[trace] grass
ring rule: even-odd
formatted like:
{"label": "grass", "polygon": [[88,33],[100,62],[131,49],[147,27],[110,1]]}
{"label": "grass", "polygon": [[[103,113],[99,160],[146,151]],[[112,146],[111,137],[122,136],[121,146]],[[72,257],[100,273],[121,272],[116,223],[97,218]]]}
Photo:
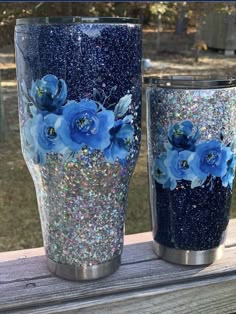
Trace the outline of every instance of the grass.
{"label": "grass", "polygon": [[141,232],[151,230],[150,216],[149,203],[148,182],[147,169],[147,159],[146,136],[146,125],[143,120],[142,127],[142,138],[140,155],[132,178],[129,190],[128,205],[127,217],[126,228],[126,233],[128,234]]}

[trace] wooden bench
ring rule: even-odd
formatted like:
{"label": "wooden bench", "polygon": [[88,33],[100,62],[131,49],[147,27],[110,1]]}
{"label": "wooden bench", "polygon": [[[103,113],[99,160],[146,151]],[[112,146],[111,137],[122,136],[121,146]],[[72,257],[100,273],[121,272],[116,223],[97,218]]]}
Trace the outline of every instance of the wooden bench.
{"label": "wooden bench", "polygon": [[47,270],[43,248],[18,251],[12,252],[0,253],[0,313],[45,313],[121,313],[136,313],[140,314],[147,313],[188,313],[210,313],[219,314],[236,312],[236,219],[230,221],[225,253],[222,259],[209,266],[200,266],[196,267],[175,265],[164,261],[157,258],[152,251],[151,242],[151,232],[126,236],[121,268],[112,275],[106,278],[91,282],[70,282],[56,277]]}

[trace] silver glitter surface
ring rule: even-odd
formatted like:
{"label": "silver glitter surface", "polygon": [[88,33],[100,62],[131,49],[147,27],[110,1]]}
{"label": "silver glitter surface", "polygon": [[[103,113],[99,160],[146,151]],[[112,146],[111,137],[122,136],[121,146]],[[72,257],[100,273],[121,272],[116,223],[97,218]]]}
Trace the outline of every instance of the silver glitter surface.
{"label": "silver glitter surface", "polygon": [[224,144],[232,143],[234,139],[235,119],[236,111],[235,107],[236,99],[236,87],[217,89],[172,89],[151,87],[147,89],[147,93],[149,105],[151,130],[156,137],[155,139],[150,137],[149,147],[152,151],[151,157],[164,151],[164,141],[167,141],[167,136],[159,136],[162,135],[166,135],[170,126],[181,121],[190,120],[194,125],[198,125],[200,133],[200,140],[210,140],[219,137],[220,132],[224,132]]}
{"label": "silver glitter surface", "polygon": [[40,166],[30,165],[30,170],[35,182],[42,224],[46,253],[48,257],[59,263],[70,264],[79,266],[86,265],[95,265],[111,259],[116,256],[121,254],[123,245],[123,230],[127,200],[128,185],[135,163],[135,159],[131,159],[128,163],[128,167],[123,167],[118,163],[112,165],[105,162],[102,154],[94,153],[89,156],[89,164],[83,159],[87,154],[83,152],[74,160],[66,164],[60,160],[57,156],[49,155],[47,163],[44,167]]}

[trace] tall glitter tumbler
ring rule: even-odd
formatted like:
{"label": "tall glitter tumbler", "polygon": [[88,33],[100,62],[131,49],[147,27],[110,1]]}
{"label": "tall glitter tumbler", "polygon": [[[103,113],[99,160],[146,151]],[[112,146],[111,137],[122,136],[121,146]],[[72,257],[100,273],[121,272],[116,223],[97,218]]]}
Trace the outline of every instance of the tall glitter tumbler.
{"label": "tall glitter tumbler", "polygon": [[168,261],[181,264],[194,265],[209,264],[222,256],[227,225],[228,225],[234,175],[235,162],[234,151],[236,112],[236,79],[228,78],[211,79],[206,77],[177,76],[173,77],[152,78],[145,80],[148,84],[146,96],[148,109],[147,119],[148,137],[148,152],[150,195],[154,238],[153,247],[156,254]]}
{"label": "tall glitter tumbler", "polygon": [[123,244],[125,214],[127,203],[128,185],[137,160],[140,146],[141,124],[141,27],[136,19],[121,18],[46,17],[18,19],[15,31],[15,41],[18,87],[21,142],[24,157],[34,182],[37,196],[47,261],[50,271],[61,277],[71,280],[86,280],[95,279],[109,275],[119,267]]}

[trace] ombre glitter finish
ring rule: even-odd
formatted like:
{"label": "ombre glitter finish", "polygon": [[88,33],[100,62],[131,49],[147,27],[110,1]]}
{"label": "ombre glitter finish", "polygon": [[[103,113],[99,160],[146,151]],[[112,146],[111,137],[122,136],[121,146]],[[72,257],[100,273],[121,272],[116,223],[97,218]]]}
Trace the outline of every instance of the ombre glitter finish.
{"label": "ombre glitter finish", "polygon": [[[235,123],[236,87],[203,89],[197,88],[163,87],[153,84],[147,88],[148,157],[150,188],[150,199],[152,210],[153,236],[155,241],[165,247],[188,251],[204,251],[219,247],[224,241],[225,233],[228,223],[235,163],[234,159]],[[215,159],[210,159],[217,150]],[[208,148],[208,153],[204,155]]]}
{"label": "ombre glitter finish", "polygon": [[[139,24],[119,23],[87,23],[16,25],[15,40],[19,101],[19,111],[23,154],[35,185],[42,227],[44,243],[47,257],[57,263],[84,267],[98,265],[113,259],[122,253],[125,215],[129,182],[136,163],[140,147],[141,125],[141,29]],[[66,141],[61,126],[61,121],[67,109],[67,119],[76,104],[85,111],[80,110],[80,118],[74,124],[71,132],[78,128],[83,131],[84,141],[73,133],[70,141]],[[55,151],[55,146],[46,146],[44,141],[38,142],[29,153],[32,141],[40,140],[35,131],[40,124],[36,120],[40,113],[43,123],[56,119],[55,125],[47,127],[47,135],[50,140],[60,136],[62,141]],[[95,141],[87,141],[88,120],[93,124],[90,135],[96,133],[95,127],[100,123],[99,135]],[[49,98],[44,98],[44,87],[49,91],[60,90],[55,97],[52,91]],[[128,139],[122,132],[120,142],[116,139],[117,129],[128,132]],[[45,112],[45,99],[55,99],[50,103],[50,112]],[[82,111],[88,119],[81,118]],[[96,103],[98,113],[93,112]],[[30,121],[29,130],[25,126]],[[86,111],[87,102],[90,109]],[[66,122],[63,127],[67,130]],[[101,120],[102,114],[105,122]],[[105,128],[103,133],[101,125]]]}

